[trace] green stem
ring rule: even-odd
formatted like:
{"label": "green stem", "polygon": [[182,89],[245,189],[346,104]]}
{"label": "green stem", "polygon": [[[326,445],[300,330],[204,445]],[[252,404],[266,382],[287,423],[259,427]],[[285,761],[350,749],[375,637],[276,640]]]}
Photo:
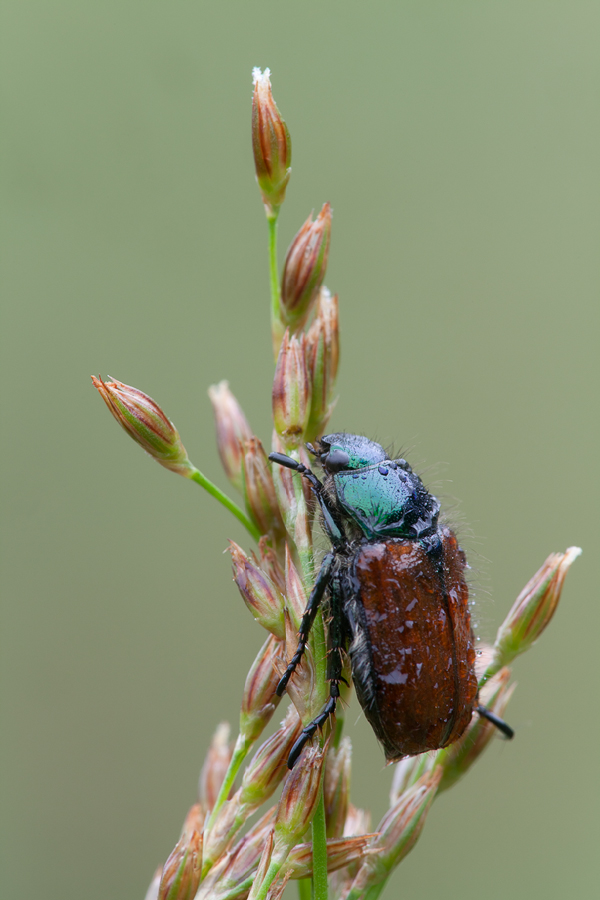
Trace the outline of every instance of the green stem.
{"label": "green stem", "polygon": [[281,319],[280,296],[280,292],[277,257],[277,223],[278,211],[272,216],[268,217],[269,239],[269,262],[271,305],[271,323],[274,357],[277,360],[279,349],[283,335],[283,325]]}
{"label": "green stem", "polygon": [[478,688],[481,689],[486,683],[489,679],[499,672],[505,663],[500,660],[496,661],[492,661],[488,666],[478,683]]}
{"label": "green stem", "polygon": [[329,683],[327,680],[327,644],[326,640],[322,614],[320,610],[315,618],[311,632],[314,665],[315,667],[315,683],[317,690],[315,693],[314,706],[311,710],[311,716],[316,716],[321,710],[329,693]]}
{"label": "green stem", "polygon": [[269,268],[270,276],[271,308],[272,314],[274,318],[280,318],[280,295],[277,258],[277,214],[268,219],[269,237]]}
{"label": "green stem", "polygon": [[236,777],[249,751],[250,745],[241,735],[238,735],[230,762],[214,806],[211,812],[206,828],[210,830],[213,826],[218,813],[229,794],[234,783]]}
{"label": "green stem", "polygon": [[240,897],[248,894],[253,884],[255,876],[253,874],[246,879],[244,882],[238,883],[224,894],[219,893],[220,900],[239,900]]}
{"label": "green stem", "polygon": [[192,473],[188,477],[197,483],[229,510],[244,526],[253,538],[258,542],[261,536],[260,532],[256,526],[239,506],[213,483],[201,473],[198,469],[194,468]]}
{"label": "green stem", "polygon": [[312,822],[313,868],[313,900],[327,900],[328,893],[326,828],[323,780],[321,783],[319,801]]}
{"label": "green stem", "polygon": [[269,889],[272,883],[278,874],[283,863],[277,860],[271,862],[260,888],[255,897],[255,900],[266,900]]}
{"label": "green stem", "polygon": [[312,880],[309,878],[304,878],[297,881],[299,900],[312,900]]}

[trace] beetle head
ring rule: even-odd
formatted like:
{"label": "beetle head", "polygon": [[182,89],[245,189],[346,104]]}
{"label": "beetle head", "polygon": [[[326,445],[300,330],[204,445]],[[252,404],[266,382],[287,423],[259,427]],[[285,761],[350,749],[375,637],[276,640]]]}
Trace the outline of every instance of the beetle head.
{"label": "beetle head", "polygon": [[345,433],[335,433],[324,436],[316,442],[314,447],[309,446],[309,450],[315,455],[327,474],[332,475],[341,471],[359,469],[382,462],[387,458],[386,454],[381,445],[362,436]]}

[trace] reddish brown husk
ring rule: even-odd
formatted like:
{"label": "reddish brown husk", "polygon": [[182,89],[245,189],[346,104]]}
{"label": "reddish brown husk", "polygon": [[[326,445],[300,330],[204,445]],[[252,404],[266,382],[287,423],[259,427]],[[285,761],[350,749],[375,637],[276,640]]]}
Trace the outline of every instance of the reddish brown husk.
{"label": "reddish brown husk", "polygon": [[[445,528],[441,532],[443,553],[440,567],[417,542],[400,540],[365,545],[356,558],[355,567],[371,653],[370,684],[360,678],[360,669],[354,672],[355,685],[365,713],[383,747],[388,761],[444,747],[458,739],[470,722],[477,695],[477,682],[474,669],[475,656],[468,603],[468,588],[463,578],[464,558],[451,531]],[[370,686],[374,692],[374,703],[364,694]]]}
{"label": "reddish brown husk", "polygon": [[285,325],[290,326],[293,332],[298,332],[305,324],[310,314],[324,278],[327,264],[331,226],[331,204],[325,203],[315,222],[309,217],[295,237],[287,252],[281,283],[281,307]]}
{"label": "reddish brown husk", "polygon": [[201,771],[199,786],[200,797],[204,810],[208,811],[212,810],[217,798],[231,759],[232,751],[232,746],[229,741],[230,733],[230,726],[226,723],[221,723],[217,728],[214,734]]}
{"label": "reddish brown husk", "polygon": [[285,122],[281,116],[273,99],[270,81],[270,71],[266,68],[263,74],[256,68],[253,73],[254,87],[252,110],[252,142],[257,180],[267,212],[270,217],[276,216],[278,210],[284,199],[291,171],[291,138]]}

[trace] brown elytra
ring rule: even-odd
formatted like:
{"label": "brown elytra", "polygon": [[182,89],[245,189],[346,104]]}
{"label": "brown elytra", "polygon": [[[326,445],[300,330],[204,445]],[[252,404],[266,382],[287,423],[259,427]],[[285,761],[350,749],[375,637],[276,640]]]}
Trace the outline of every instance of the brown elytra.
{"label": "brown elytra", "polygon": [[470,722],[477,699],[477,681],[474,670],[475,654],[468,599],[468,588],[463,576],[465,561],[454,534],[448,528],[440,527],[441,551],[432,557],[419,542],[399,539],[363,545],[354,556],[351,577],[357,603],[351,599],[353,591],[344,592],[362,636],[350,649],[354,682],[360,702],[375,733],[382,744],[388,761],[444,747],[459,738]]}

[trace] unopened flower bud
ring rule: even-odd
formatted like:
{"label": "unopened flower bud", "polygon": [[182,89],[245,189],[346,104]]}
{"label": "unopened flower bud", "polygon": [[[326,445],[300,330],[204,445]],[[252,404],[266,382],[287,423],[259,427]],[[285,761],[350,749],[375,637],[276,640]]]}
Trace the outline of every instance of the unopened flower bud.
{"label": "unopened flower bud", "polygon": [[195,830],[190,834],[185,831],[167,860],[163,869],[158,895],[158,900],[193,900],[200,882],[202,862],[202,835]]}
{"label": "unopened flower bud", "polygon": [[330,387],[332,388],[338,373],[340,351],[339,340],[339,309],[338,296],[332,294],[324,285],[319,292],[319,299],[316,317],[308,333],[308,339],[310,344],[313,335],[320,331],[324,334],[327,357],[327,373]]}
{"label": "unopened flower bud", "polygon": [[307,334],[307,366],[311,382],[311,406],[309,420],[306,430],[307,440],[313,440],[323,433],[334,406],[333,395],[339,362],[339,334],[338,301],[337,295],[333,297],[325,286],[320,291],[318,312]]}
{"label": "unopened flower bud", "polygon": [[256,563],[252,561],[236,543],[230,540],[230,551],[232,559],[234,580],[250,612],[261,625],[281,640],[285,637],[285,628],[283,615],[284,603],[283,597],[271,580]]}
{"label": "unopened flower bud", "polygon": [[[283,594],[285,590],[285,577],[280,563],[276,553],[269,544],[267,536],[263,536],[259,541],[259,545],[260,561],[257,560],[255,554],[252,555],[255,562],[270,579],[280,593]],[[277,466],[278,470],[284,467]]]}
{"label": "unopened flower bud", "polygon": [[235,847],[218,861],[203,880],[195,900],[230,900],[239,896],[240,900],[246,895],[255,873],[266,842],[271,834],[275,808],[271,807],[254,825]]}
{"label": "unopened flower bud", "polygon": [[236,834],[243,825],[247,817],[240,805],[239,789],[232,797],[221,804],[213,819],[212,817],[204,833],[203,874],[205,875],[213,869],[231,844]]}
{"label": "unopened flower bud", "polygon": [[351,761],[352,748],[350,738],[345,736],[341,741],[338,748],[330,750],[326,761],[324,781],[324,794],[327,837],[338,838],[343,835],[348,811],[349,801]]}
{"label": "unopened flower bud", "polygon": [[280,677],[275,667],[275,661],[282,653],[281,643],[271,635],[259,652],[246,678],[240,717],[240,734],[247,744],[252,743],[258,738],[270,720],[281,699],[275,692]]}
{"label": "unopened flower bud", "polygon": [[282,278],[281,293],[281,312],[284,325],[289,326],[292,332],[297,332],[303,327],[317,298],[326,272],[331,230],[331,206],[326,202],[314,223],[310,215],[294,239],[287,252]]}
{"label": "unopened flower bud", "polygon": [[283,779],[287,771],[286,764],[290,752],[301,730],[301,723],[295,709],[290,707],[282,724],[278,731],[263,743],[246,768],[240,790],[240,803],[254,810],[272,795]]}
{"label": "unopened flower bud", "polygon": [[275,371],[272,395],[273,416],[275,428],[287,450],[297,448],[302,441],[310,410],[310,383],[306,363],[306,335],[289,337],[289,331],[286,331],[280,348]]}
{"label": "unopened flower bud", "polygon": [[253,71],[254,88],[252,110],[252,141],[257,181],[260,189],[267,214],[270,218],[276,216],[280,206],[283,202],[291,171],[291,138],[285,122],[281,116],[273,99],[270,81],[270,69],[265,69],[264,74],[256,67]]}
{"label": "unopened flower bud", "polygon": [[288,855],[290,848],[297,843],[306,831],[312,819],[316,807],[327,748],[316,744],[304,748],[294,768],[287,772],[275,818],[274,843],[274,856]]}
{"label": "unopened flower bud", "polygon": [[[438,761],[443,771],[443,776],[437,792],[441,792],[452,786],[463,776],[484,751],[490,741],[497,733],[495,725],[475,712],[468,727],[459,740],[440,752]],[[481,690],[479,700],[489,711],[502,718],[516,685],[509,685],[510,673],[509,668],[503,668],[500,672],[490,679]]]}
{"label": "unopened flower bud", "polygon": [[140,390],[117,381],[104,382],[101,378],[92,376],[92,380],[113,416],[126,432],[151,456],[164,467],[189,478],[195,470],[188,457],[179,435],[175,427],[155,401]]}
{"label": "unopened flower bud", "polygon": [[246,768],[241,786],[231,799],[221,807],[205,839],[205,870],[210,869],[218,860],[230,845],[236,834],[249,818],[275,791],[285,776],[287,757],[301,730],[301,723],[294,708],[290,707],[279,730],[261,745]]}
{"label": "unopened flower bud", "polygon": [[524,652],[537,640],[552,618],[559,601],[565,576],[572,563],[583,552],[577,547],[571,547],[564,553],[552,553],[543,565],[528,583],[518,597],[498,632],[494,647],[495,667],[507,665],[518,655]]}
{"label": "unopened flower bud", "polygon": [[[368,846],[377,836],[376,834],[362,834],[358,836],[348,838],[327,840],[327,872],[333,872],[352,864],[363,859]],[[290,870],[292,878],[297,879],[311,877],[313,873],[312,848],[312,843],[297,844],[291,851],[286,864],[286,870]]]}
{"label": "unopened flower bud", "polygon": [[221,723],[217,728],[214,734],[201,771],[199,787],[200,800],[205,811],[211,811],[217,798],[230,762],[232,753],[232,748],[229,742],[230,730],[228,723]]}
{"label": "unopened flower bud", "polygon": [[271,534],[276,541],[280,541],[284,535],[284,527],[276,496],[272,477],[268,460],[260,440],[254,437],[245,443],[242,468],[243,472],[244,494],[248,511],[252,516],[261,534]]}
{"label": "unopened flower bud", "polygon": [[229,480],[238,490],[242,491],[242,469],[243,447],[246,441],[252,440],[253,434],[244,414],[238,402],[230,390],[227,381],[222,381],[218,384],[211,386],[208,391],[215,417],[217,436],[217,446],[222,464]]}
{"label": "unopened flower bud", "polygon": [[423,828],[428,811],[435,796],[441,776],[441,769],[425,774],[412,788],[401,795],[397,802],[384,817],[377,829],[378,835],[369,848],[381,851],[369,856],[359,869],[348,897],[353,900],[364,895],[367,889],[383,881],[414,846]]}

